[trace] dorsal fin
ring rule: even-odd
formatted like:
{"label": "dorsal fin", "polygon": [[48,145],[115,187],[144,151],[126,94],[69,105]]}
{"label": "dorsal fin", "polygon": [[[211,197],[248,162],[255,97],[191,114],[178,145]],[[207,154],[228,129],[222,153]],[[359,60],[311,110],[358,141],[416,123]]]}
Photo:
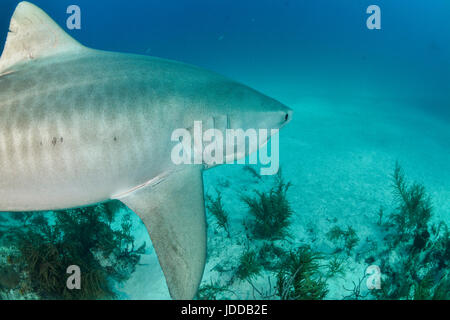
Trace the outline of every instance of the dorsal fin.
{"label": "dorsal fin", "polygon": [[55,55],[72,51],[81,51],[87,49],[62,30],[43,10],[28,2],[22,2],[18,4],[11,20],[9,31],[3,53],[0,59],[0,72],[4,71],[14,65],[18,63]]}

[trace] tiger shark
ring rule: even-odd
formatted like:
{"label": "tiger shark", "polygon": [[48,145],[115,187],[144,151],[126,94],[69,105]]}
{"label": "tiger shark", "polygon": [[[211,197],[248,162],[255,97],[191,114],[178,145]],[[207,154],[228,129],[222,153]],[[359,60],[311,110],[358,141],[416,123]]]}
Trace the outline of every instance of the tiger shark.
{"label": "tiger shark", "polygon": [[154,57],[100,51],[85,47],[69,36],[43,11],[31,3],[21,1],[13,14],[4,50],[0,59],[0,212],[56,210],[87,206],[112,200],[119,200],[140,216],[148,231],[164,274],[171,297],[175,299],[193,299],[202,278],[206,257],[206,224],[202,172],[211,166],[202,164],[190,165],[175,165],[171,159],[171,134],[176,127],[190,129],[194,121],[203,121],[205,128],[228,129],[269,128],[279,129],[291,120],[292,111],[281,103],[250,88],[215,73],[187,64]]}

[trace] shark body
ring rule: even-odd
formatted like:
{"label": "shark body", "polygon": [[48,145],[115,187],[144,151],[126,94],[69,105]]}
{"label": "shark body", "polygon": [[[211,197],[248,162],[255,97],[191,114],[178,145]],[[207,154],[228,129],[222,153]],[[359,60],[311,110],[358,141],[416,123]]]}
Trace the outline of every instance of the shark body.
{"label": "shark body", "polygon": [[195,121],[201,121],[210,127],[222,130],[229,128],[280,128],[291,119],[291,110],[275,100],[217,74],[183,63],[145,56],[97,51],[83,46],[71,38],[41,10],[28,2],[21,2],[13,15],[5,48],[0,60],[0,211],[26,211],[53,210],[84,206],[115,199],[120,200],[141,217],[148,230],[165,276],[171,296],[177,299],[191,299],[195,295],[203,273],[206,254],[206,233],[202,173],[204,165],[175,165],[171,160],[171,133],[178,128],[190,128]]}

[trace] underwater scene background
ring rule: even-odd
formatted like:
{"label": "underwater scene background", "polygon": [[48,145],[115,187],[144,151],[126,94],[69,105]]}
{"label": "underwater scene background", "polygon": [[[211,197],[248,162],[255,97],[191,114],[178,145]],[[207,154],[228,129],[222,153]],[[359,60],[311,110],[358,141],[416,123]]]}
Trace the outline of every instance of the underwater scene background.
{"label": "underwater scene background", "polygon": [[[249,0],[245,1],[205,0],[128,1],[34,0],[36,4],[78,41],[91,48],[156,56],[187,62],[218,72],[275,98],[294,110],[293,121],[280,132],[280,174],[273,176],[260,176],[258,166],[225,165],[204,172],[208,230],[208,257],[198,299],[450,299],[450,283],[450,125],[450,3],[444,0],[414,1]],[[55,213],[1,213],[0,218],[0,299],[70,298],[170,299],[163,275],[146,229],[139,217],[117,201],[94,207]],[[87,271],[86,289],[75,293],[65,289],[65,267],[70,259]],[[18,1],[2,0],[0,4],[0,39],[3,46],[11,16]],[[81,8],[81,30],[66,30],[67,7],[74,4]],[[375,4],[381,8],[381,30],[368,30],[366,7]],[[381,285],[374,289],[368,281],[375,271],[381,275]]]}

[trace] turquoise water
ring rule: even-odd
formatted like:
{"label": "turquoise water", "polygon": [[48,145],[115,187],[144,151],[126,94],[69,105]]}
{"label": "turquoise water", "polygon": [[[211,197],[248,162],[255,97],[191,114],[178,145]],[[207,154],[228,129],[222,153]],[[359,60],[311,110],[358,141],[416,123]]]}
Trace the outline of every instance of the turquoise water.
{"label": "turquoise water", "polygon": [[[274,97],[294,110],[293,121],[280,132],[280,162],[284,179],[292,184],[286,195],[292,209],[288,239],[274,241],[255,239],[241,221],[249,220],[248,207],[240,197],[269,190],[274,184],[274,177],[256,177],[242,166],[220,166],[204,173],[205,193],[214,197],[221,192],[223,206],[229,215],[230,239],[216,224],[216,219],[208,209],[208,259],[201,287],[212,283],[223,289],[214,297],[237,299],[267,298],[280,299],[275,290],[279,268],[263,266],[259,273],[245,280],[235,279],[242,254],[249,250],[257,252],[264,243],[271,243],[287,252],[306,245],[322,255],[316,277],[325,279],[327,287],[326,299],[363,298],[380,298],[366,287],[365,271],[369,265],[379,265],[384,283],[388,283],[394,274],[410,273],[420,280],[432,269],[435,282],[430,290],[434,292],[441,278],[448,287],[449,257],[444,257],[438,266],[436,243],[449,235],[433,233],[433,226],[442,221],[448,225],[450,221],[450,28],[448,1],[370,1],[246,1],[242,3],[226,1],[129,1],[44,1],[34,1],[61,25],[65,25],[67,5],[79,4],[82,15],[82,29],[67,32],[87,46],[99,49],[151,55],[183,61],[216,71]],[[415,238],[408,239],[391,249],[389,236],[397,226],[379,226],[379,209],[384,208],[384,224],[399,205],[392,179],[396,161],[402,166],[409,184],[416,182],[424,186],[433,209],[427,230],[430,234],[428,247],[423,249],[423,254],[433,252],[431,260],[424,261],[413,255],[417,263],[412,271],[395,270],[408,256]],[[148,234],[137,216],[132,214],[132,233],[138,243],[147,242],[146,251],[129,279],[115,286],[118,299],[161,299],[170,297]],[[351,225],[358,237],[358,243],[348,252],[342,248],[344,239],[330,239],[329,232],[335,225],[344,230]],[[7,1],[0,3],[0,36],[5,39],[11,14],[18,1]],[[381,7],[381,30],[367,30],[365,9],[373,3]],[[342,272],[332,276],[327,272],[330,261],[336,257],[342,262]],[[409,293],[392,295],[388,299],[417,297],[417,283],[410,283]],[[363,280],[363,297],[351,296],[353,283]],[[21,295],[15,286],[8,298],[33,298],[33,294]],[[11,217],[1,225],[14,224]],[[282,254],[270,258],[278,263]],[[125,215],[127,210],[121,207],[119,216]]]}

